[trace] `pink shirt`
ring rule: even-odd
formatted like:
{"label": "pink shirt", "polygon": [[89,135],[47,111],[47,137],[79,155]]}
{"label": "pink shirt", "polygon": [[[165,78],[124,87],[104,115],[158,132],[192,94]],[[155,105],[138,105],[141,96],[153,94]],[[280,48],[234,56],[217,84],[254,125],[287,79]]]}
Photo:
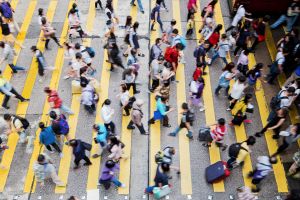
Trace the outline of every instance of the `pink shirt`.
{"label": "pink shirt", "polygon": [[196,5],[197,1],[196,3],[196,0],[189,0],[187,7],[188,9],[189,10],[193,8],[193,5]]}

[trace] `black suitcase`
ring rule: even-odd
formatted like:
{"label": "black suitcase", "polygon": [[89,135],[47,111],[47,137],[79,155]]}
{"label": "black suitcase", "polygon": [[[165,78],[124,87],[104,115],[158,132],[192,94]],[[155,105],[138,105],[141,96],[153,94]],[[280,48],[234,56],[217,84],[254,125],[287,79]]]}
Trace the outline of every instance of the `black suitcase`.
{"label": "black suitcase", "polygon": [[209,183],[213,183],[223,179],[226,178],[226,173],[224,167],[224,163],[221,161],[219,161],[207,167],[205,173],[206,177],[206,181]]}

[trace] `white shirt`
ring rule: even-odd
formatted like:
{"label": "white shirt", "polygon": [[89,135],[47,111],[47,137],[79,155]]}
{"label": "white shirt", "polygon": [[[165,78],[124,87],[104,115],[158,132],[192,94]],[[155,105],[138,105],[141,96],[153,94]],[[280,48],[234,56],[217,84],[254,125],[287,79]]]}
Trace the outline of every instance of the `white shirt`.
{"label": "white shirt", "polygon": [[276,56],[276,60],[278,65],[282,65],[285,61],[285,58],[282,52],[280,51],[279,51]]}
{"label": "white shirt", "polygon": [[228,41],[226,40],[223,41],[221,40],[218,45],[219,46],[218,53],[220,57],[225,58],[226,58],[227,54],[228,53],[230,49],[230,45]]}
{"label": "white shirt", "polygon": [[248,61],[249,63],[248,58],[249,57],[244,54],[244,51],[242,51],[239,57],[237,64],[238,66],[241,62],[242,65],[248,65]]}
{"label": "white shirt", "polygon": [[[287,107],[289,107],[290,106],[292,102],[293,96],[288,96],[288,98],[285,98],[281,99],[280,104],[280,108]],[[287,96],[285,91],[281,92],[283,91],[280,91],[280,95],[278,96],[283,97]]]}
{"label": "white shirt", "polygon": [[114,113],[113,109],[109,106],[107,105],[103,105],[101,109],[101,116],[105,124],[107,124],[111,122],[112,120],[113,115]]}
{"label": "white shirt", "polygon": [[238,82],[240,81],[236,81],[233,85],[230,94],[231,97],[238,100],[242,96],[243,92],[246,87],[245,84],[241,83]]}
{"label": "white shirt", "polygon": [[122,93],[121,92],[120,98],[121,104],[124,105],[127,103],[130,97],[129,95],[129,91],[127,90],[126,92]]}
{"label": "white shirt", "polygon": [[245,16],[246,12],[244,7],[242,6],[244,5],[240,5],[240,6],[237,11],[236,15],[235,15],[231,25],[235,27],[236,27],[239,21]]}
{"label": "white shirt", "polygon": [[74,71],[75,70],[77,74],[77,78],[78,77],[81,75],[79,73],[81,72],[79,72],[81,67],[82,67],[81,63],[76,60],[75,59],[72,63],[72,67]]}

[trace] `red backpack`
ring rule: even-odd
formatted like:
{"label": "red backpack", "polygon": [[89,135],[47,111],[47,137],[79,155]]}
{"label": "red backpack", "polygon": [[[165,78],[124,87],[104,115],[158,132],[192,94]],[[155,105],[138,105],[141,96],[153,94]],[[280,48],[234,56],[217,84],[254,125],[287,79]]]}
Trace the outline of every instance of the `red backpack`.
{"label": "red backpack", "polygon": [[179,56],[177,49],[176,51],[175,47],[167,47],[165,53],[164,57],[166,61],[171,63],[179,61],[177,60],[178,58],[178,54]]}

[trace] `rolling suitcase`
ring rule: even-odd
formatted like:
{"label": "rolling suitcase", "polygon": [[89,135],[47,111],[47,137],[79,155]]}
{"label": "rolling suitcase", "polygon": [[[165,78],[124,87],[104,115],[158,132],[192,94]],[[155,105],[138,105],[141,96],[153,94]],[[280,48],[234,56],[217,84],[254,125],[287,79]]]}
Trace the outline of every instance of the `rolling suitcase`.
{"label": "rolling suitcase", "polygon": [[223,161],[219,161],[207,167],[205,172],[206,174],[206,179],[208,183],[213,183],[224,179],[230,175],[230,171],[227,168],[227,163]]}

